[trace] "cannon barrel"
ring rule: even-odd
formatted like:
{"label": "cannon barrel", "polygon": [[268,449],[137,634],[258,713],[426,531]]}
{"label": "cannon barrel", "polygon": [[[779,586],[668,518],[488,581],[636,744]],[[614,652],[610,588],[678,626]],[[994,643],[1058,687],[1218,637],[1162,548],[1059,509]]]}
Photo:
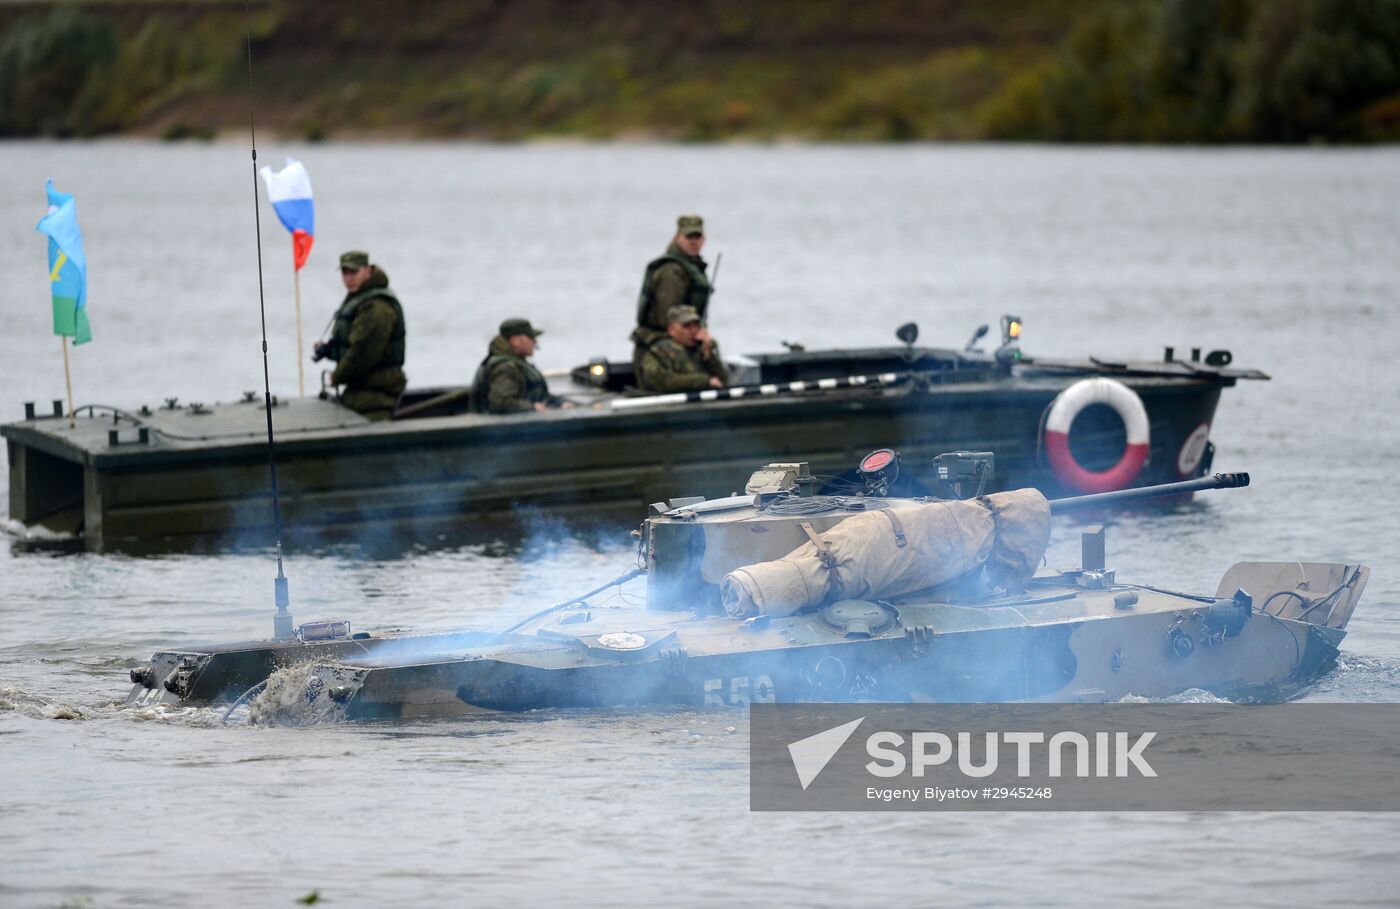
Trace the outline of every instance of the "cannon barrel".
{"label": "cannon barrel", "polygon": [[1185,494],[1203,490],[1247,487],[1250,481],[1248,473],[1220,473],[1192,480],[1078,496],[1067,497],[1050,500],[1052,514],[1058,514],[1084,508],[1128,502],[1157,497]]}

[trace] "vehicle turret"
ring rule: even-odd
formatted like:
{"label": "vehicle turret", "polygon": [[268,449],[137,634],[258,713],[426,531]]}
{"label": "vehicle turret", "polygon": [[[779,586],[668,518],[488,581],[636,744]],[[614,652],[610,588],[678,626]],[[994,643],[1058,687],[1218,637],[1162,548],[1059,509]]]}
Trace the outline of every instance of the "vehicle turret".
{"label": "vehicle turret", "polygon": [[[980,495],[993,471],[994,457],[988,452],[950,452],[934,459],[947,496],[900,499],[883,495],[883,491],[898,474],[899,454],[883,448],[864,457],[847,494],[813,495],[816,481],[805,462],[773,462],[753,472],[742,494],[723,498],[685,497],[652,504],[641,531],[648,580],[648,608],[670,610],[683,601],[691,608],[722,613],[720,586],[728,573],[746,565],[780,559],[851,517],[895,506],[960,500]],[[1049,500],[1050,512],[1056,514],[1215,489],[1240,488],[1250,484],[1247,473],[1223,473],[1195,480]]]}

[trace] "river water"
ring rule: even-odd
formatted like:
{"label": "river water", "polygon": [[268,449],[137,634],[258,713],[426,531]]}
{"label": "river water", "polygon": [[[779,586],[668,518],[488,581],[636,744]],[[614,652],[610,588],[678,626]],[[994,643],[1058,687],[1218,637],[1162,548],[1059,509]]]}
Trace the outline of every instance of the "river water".
{"label": "river water", "polygon": [[[301,157],[317,189],[318,240],[301,284],[308,337],[318,332],[339,300],[336,253],[366,247],[388,271],[406,307],[412,383],[466,382],[499,320],[521,314],[547,329],[537,362],[556,369],[598,354],[625,355],[640,267],[664,245],[677,213],[705,214],[710,256],[724,252],[711,326],[730,354],[778,346],[886,343],[900,321],[918,320],[926,342],[951,347],[1006,311],[1025,318],[1028,354],[1159,357],[1163,345],[1232,349],[1237,365],[1264,368],[1274,379],[1225,391],[1214,431],[1217,470],[1250,470],[1255,484],[1161,514],[1119,517],[1109,529],[1109,560],[1122,579],[1208,592],[1231,562],[1248,558],[1366,561],[1374,571],[1336,669],[1304,695],[1308,700],[1400,700],[1400,585],[1391,561],[1400,549],[1400,421],[1389,359],[1400,333],[1400,150],[1176,150],[1013,147],[266,146],[262,160]],[[747,716],[742,712],[553,712],[462,721],[287,729],[219,725],[213,712],[119,710],[129,670],[159,648],[268,634],[274,566],[265,551],[132,557],[35,548],[9,533],[0,552],[0,906],[284,905],[315,890],[331,905],[724,905],[1392,905],[1400,886],[1400,819],[1385,814],[750,814],[747,801]],[[88,249],[93,343],[72,352],[75,399],[119,405],[230,398],[262,385],[250,163],[241,145],[0,143],[0,418],[19,418],[23,401],[63,397],[62,348],[50,332],[43,239],[31,229],[44,210],[43,178],[76,195]],[[287,554],[297,619],[342,616],[358,627],[496,625],[616,575],[632,559],[625,531],[577,531],[541,520],[524,538],[387,547],[381,539]],[[262,209],[273,391],[295,392],[293,286],[287,235]],[[1077,534],[1068,527],[1052,543],[1051,564],[1074,564]]]}

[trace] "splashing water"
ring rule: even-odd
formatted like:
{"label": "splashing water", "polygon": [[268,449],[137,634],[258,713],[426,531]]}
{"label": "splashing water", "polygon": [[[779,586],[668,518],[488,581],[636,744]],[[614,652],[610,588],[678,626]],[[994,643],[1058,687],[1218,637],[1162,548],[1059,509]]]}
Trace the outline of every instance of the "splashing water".
{"label": "splashing water", "polygon": [[94,708],[70,704],[42,697],[19,688],[0,688],[0,713],[11,711],[31,718],[42,719],[77,720],[91,719],[95,712]]}
{"label": "splashing water", "polygon": [[31,542],[66,542],[78,539],[73,533],[50,530],[42,525],[27,526],[18,520],[6,517],[0,517],[0,534],[10,536],[22,541]]}
{"label": "splashing water", "polygon": [[264,689],[249,702],[248,721],[253,725],[309,726],[337,722],[343,718],[344,709],[327,698],[318,696],[320,679],[314,675],[319,664],[309,662],[278,669],[271,674]]}
{"label": "splashing water", "polygon": [[1234,702],[1199,688],[1190,688],[1176,694],[1158,698],[1154,698],[1131,694],[1127,695],[1120,699],[1117,703],[1134,704],[1162,703],[1167,704],[1228,704]]}

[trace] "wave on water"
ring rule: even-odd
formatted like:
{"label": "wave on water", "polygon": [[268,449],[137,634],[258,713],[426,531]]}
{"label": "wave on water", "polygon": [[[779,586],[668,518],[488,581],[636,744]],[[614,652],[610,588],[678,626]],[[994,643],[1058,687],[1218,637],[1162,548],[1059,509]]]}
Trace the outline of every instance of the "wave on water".
{"label": "wave on water", "polygon": [[0,533],[23,541],[34,542],[67,542],[79,539],[75,533],[54,531],[39,525],[30,527],[17,520],[7,517],[0,517]]}
{"label": "wave on water", "polygon": [[1391,703],[1400,698],[1400,661],[1343,651],[1337,657],[1336,666],[1317,681],[1307,694],[1310,699],[1331,701]]}
{"label": "wave on water", "polygon": [[1228,699],[1220,697],[1211,692],[1197,688],[1191,688],[1179,693],[1167,696],[1154,698],[1131,694],[1127,695],[1120,699],[1117,703],[1140,704],[1158,703],[1167,704],[1229,704],[1234,702]]}
{"label": "wave on water", "polygon": [[1305,684],[1281,685],[1265,690],[1257,690],[1238,700],[1223,698],[1203,689],[1193,688],[1170,696],[1153,698],[1130,694],[1120,699],[1119,703],[1276,703],[1292,701],[1368,703],[1373,702],[1390,703],[1400,699],[1400,661],[1342,651],[1337,657],[1335,665],[1318,678]]}
{"label": "wave on water", "polygon": [[92,718],[95,714],[92,708],[75,705],[53,700],[36,695],[19,688],[0,688],[0,714],[12,712],[35,719],[84,720]]}
{"label": "wave on water", "polygon": [[107,703],[93,706],[76,704],[32,693],[21,688],[0,688],[0,715],[11,713],[33,719],[45,719],[69,721],[85,721],[105,719],[119,719],[201,727],[213,727],[221,724],[222,713],[218,710],[174,705],[153,705],[128,707],[120,703]]}
{"label": "wave on water", "polygon": [[118,718],[134,721],[207,728],[222,726],[222,711],[214,708],[173,705],[153,705],[128,707],[121,704],[115,704],[110,707],[111,714]]}

